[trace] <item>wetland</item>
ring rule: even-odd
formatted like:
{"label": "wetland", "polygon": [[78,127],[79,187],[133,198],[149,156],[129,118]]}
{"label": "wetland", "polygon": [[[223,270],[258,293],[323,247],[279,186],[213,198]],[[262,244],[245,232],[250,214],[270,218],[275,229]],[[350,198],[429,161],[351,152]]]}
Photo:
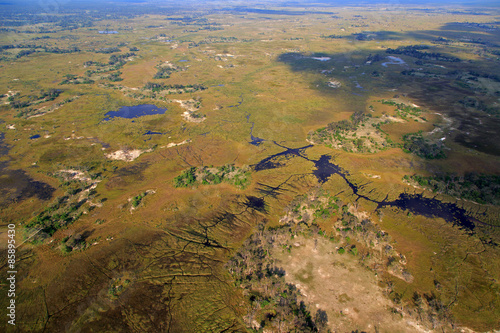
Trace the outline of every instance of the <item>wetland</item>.
{"label": "wetland", "polygon": [[[53,10],[33,1],[0,4],[3,15],[0,32],[0,220],[1,279],[7,278],[8,225],[16,225],[16,327],[1,317],[7,332],[61,332],[65,331],[154,332],[492,332],[500,329],[500,228],[499,183],[500,11],[494,3],[420,5],[416,4],[265,2],[221,5],[210,2],[141,1],[89,2],[60,2]],[[9,299],[0,297],[0,307],[6,309]]]}
{"label": "wetland", "polygon": [[112,119],[116,117],[123,118],[131,119],[149,115],[154,115],[163,114],[168,110],[165,108],[159,108],[155,105],[149,104],[142,104],[144,105],[130,106],[122,106],[119,110],[115,111],[110,111],[105,114],[107,117],[103,120],[107,121]]}

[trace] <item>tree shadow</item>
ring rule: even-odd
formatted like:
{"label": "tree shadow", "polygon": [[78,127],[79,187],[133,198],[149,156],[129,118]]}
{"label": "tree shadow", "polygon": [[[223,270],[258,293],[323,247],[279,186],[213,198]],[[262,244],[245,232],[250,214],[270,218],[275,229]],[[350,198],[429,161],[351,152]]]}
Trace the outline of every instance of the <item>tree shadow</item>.
{"label": "tree shadow", "polygon": [[[308,74],[311,87],[324,95],[344,98],[358,105],[366,105],[372,96],[386,95],[388,90],[393,90],[408,97],[420,105],[449,117],[453,123],[448,132],[443,135],[464,147],[500,157],[500,132],[494,130],[500,126],[500,108],[497,103],[500,92],[500,68],[494,60],[500,53],[498,47],[500,40],[496,23],[488,24],[451,22],[444,25],[438,30],[427,30],[403,32],[365,32],[343,37],[336,36],[330,37],[347,39],[352,47],[351,51],[335,53],[315,52],[310,53],[288,52],[278,55],[277,61],[285,64],[294,72]],[[367,41],[406,41],[415,39],[415,46],[395,47],[376,50],[368,49]],[[474,54],[478,53],[482,56],[471,61],[465,53]],[[328,44],[329,37],[323,36]]]}

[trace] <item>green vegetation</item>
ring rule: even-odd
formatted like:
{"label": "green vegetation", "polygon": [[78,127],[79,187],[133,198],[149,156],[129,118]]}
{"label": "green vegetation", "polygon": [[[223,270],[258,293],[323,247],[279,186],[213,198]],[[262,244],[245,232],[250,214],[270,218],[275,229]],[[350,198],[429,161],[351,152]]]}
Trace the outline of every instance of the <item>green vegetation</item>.
{"label": "green vegetation", "polygon": [[425,45],[412,45],[410,46],[399,47],[395,49],[388,48],[385,52],[389,54],[404,55],[416,58],[420,60],[427,60],[449,62],[460,62],[461,60],[456,57],[447,56],[440,53],[434,52],[433,53],[427,52],[422,52],[419,50],[426,50],[432,47]]}
{"label": "green vegetation", "polygon": [[442,159],[447,157],[443,149],[445,145],[441,142],[433,142],[428,139],[424,138],[424,137],[421,131],[417,133],[411,133],[403,135],[403,143],[402,147],[405,152],[409,153],[413,153],[423,158],[428,159]]}
{"label": "green vegetation", "polygon": [[247,326],[257,331],[264,329],[274,330],[278,328],[285,331],[298,330],[302,332],[318,332],[317,324],[325,325],[328,319],[321,313],[313,318],[309,309],[303,301],[299,301],[300,291],[292,284],[285,282],[285,271],[276,266],[276,262],[270,254],[274,247],[279,246],[270,239],[278,239],[289,232],[288,228],[269,229],[265,230],[261,224],[261,231],[247,239],[240,250],[226,265],[235,280],[236,286],[242,287],[244,294],[252,309],[250,313]]}
{"label": "green vegetation", "polygon": [[500,176],[472,173],[466,173],[462,176],[454,174],[446,174],[430,176],[426,177],[418,175],[405,175],[403,179],[407,182],[414,182],[423,187],[427,188],[436,193],[443,193],[451,196],[473,201],[483,204],[487,204],[500,205]]}
{"label": "green vegetation", "polygon": [[339,39],[344,38],[344,36],[331,34],[332,35],[321,35],[321,38],[328,39]]}
{"label": "green vegetation", "polygon": [[99,53],[109,54],[118,52],[122,52],[121,51],[118,47],[110,47],[106,48],[102,48],[94,51],[94,52]]}
{"label": "green vegetation", "polygon": [[[77,331],[209,332],[284,331],[405,331],[410,321],[423,331],[496,331],[500,314],[497,271],[500,260],[499,197],[499,144],[500,39],[497,7],[402,6],[382,11],[380,6],[298,6],[295,2],[264,7],[257,3],[192,6],[188,1],[159,5],[149,0],[112,2],[60,1],[55,9],[43,5],[51,1],[8,1],[1,4],[0,49],[0,223],[1,235],[15,223],[20,292],[16,294],[16,327],[1,326],[28,332]],[[164,113],[103,121],[105,112],[146,104],[167,109]],[[420,209],[405,209],[405,198],[461,209],[454,223],[470,224],[470,230],[454,226],[430,204]],[[411,194],[401,179],[424,188]],[[5,308],[9,299],[0,297],[0,306]],[[466,199],[460,202],[438,192]],[[434,174],[443,169],[454,174]]]}
{"label": "green vegetation", "polygon": [[8,97],[7,99],[11,107],[15,109],[20,109],[40,104],[46,102],[55,100],[64,90],[51,88],[47,91],[41,90],[39,95],[35,95],[21,96],[18,92]]}
{"label": "green vegetation", "polygon": [[82,206],[83,202],[70,202],[68,197],[64,196],[64,197],[59,198],[50,206],[45,209],[29,222],[25,227],[31,229],[41,229],[41,233],[51,236],[58,230],[72,223],[81,217],[82,213],[79,208]]}
{"label": "green vegetation", "polygon": [[396,115],[400,117],[401,119],[405,119],[406,120],[408,116],[419,117],[420,117],[423,111],[419,107],[403,104],[405,103],[398,103],[394,101],[390,100],[380,100],[381,103],[387,105],[396,106]]}
{"label": "green vegetation", "polygon": [[61,181],[60,187],[66,191],[65,195],[59,197],[51,204],[29,221],[24,227],[28,229],[38,229],[39,231],[32,240],[37,241],[52,236],[58,229],[66,228],[71,224],[78,220],[84,213],[87,213],[94,208],[92,200],[96,199],[96,194],[94,187],[97,182],[98,174],[81,178],[78,174],[83,175],[85,174],[79,171],[70,170],[61,172],[54,175]]}
{"label": "green vegetation", "polygon": [[[341,148],[345,151],[354,152],[369,152],[371,153],[388,148],[390,145],[380,136],[383,132],[380,128],[381,123],[370,115],[360,111],[358,111],[351,115],[350,119],[330,123],[325,127],[309,133],[308,139],[316,143],[322,143],[331,148]],[[363,132],[368,124],[377,127],[378,136],[360,135],[356,132],[362,130]]]}
{"label": "green vegetation", "polygon": [[144,86],[144,90],[150,90],[153,92],[157,92],[166,91],[170,94],[172,93],[176,94],[183,93],[191,93],[207,89],[205,86],[197,84],[191,85],[184,85],[180,84],[168,85],[167,84],[147,82]]}
{"label": "green vegetation", "polygon": [[[348,152],[375,153],[393,147],[401,147],[406,152],[413,153],[417,155],[428,159],[441,158],[445,158],[442,142],[436,142],[430,139],[424,139],[421,131],[417,133],[408,133],[402,136],[403,144],[394,143],[390,138],[388,133],[382,129],[383,125],[390,124],[396,120],[406,122],[411,120],[417,122],[426,122],[426,120],[422,115],[423,111],[418,107],[396,102],[391,100],[380,100],[379,102],[385,105],[396,106],[395,113],[392,118],[385,115],[381,117],[372,117],[372,115],[358,111],[351,115],[350,120],[345,120],[329,123],[327,127],[316,130],[309,133],[308,139],[315,143],[321,143],[331,148],[341,149]],[[370,109],[373,111],[373,105]]]}
{"label": "green vegetation", "polygon": [[117,299],[125,290],[131,283],[131,280],[129,279],[118,278],[113,280],[111,286],[109,287],[108,294],[111,299]]}
{"label": "green vegetation", "polygon": [[100,241],[100,237],[92,239],[88,239],[90,234],[86,232],[81,233],[76,233],[73,235],[64,237],[61,241],[60,247],[62,253],[66,255],[78,251],[82,251],[88,249],[91,245]]}
{"label": "green vegetation", "polygon": [[144,192],[140,194],[132,199],[131,203],[133,208],[136,208],[140,204],[142,200],[147,194],[147,192]]}
{"label": "green vegetation", "polygon": [[75,84],[93,84],[94,82],[93,80],[83,77],[78,76],[73,74],[66,74],[65,77],[66,79],[60,82],[60,85]]}
{"label": "green vegetation", "polygon": [[219,167],[192,167],[186,170],[179,176],[175,177],[174,182],[174,187],[191,187],[201,185],[215,185],[224,182],[231,184],[242,189],[246,188],[250,182],[250,172],[248,167],[240,168],[230,164]]}
{"label": "green vegetation", "polygon": [[168,68],[159,68],[157,73],[155,74],[153,78],[156,79],[168,79],[172,73],[176,71],[175,69],[166,67]]}

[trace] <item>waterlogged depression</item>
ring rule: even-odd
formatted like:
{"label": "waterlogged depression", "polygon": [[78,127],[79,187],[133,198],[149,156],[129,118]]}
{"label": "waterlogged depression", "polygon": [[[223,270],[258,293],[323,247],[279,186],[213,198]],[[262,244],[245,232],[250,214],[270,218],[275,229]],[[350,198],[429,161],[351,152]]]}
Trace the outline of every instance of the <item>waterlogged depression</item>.
{"label": "waterlogged depression", "polygon": [[149,104],[142,104],[144,105],[130,106],[125,106],[121,107],[118,111],[111,111],[105,114],[106,118],[103,120],[108,121],[115,117],[131,119],[137,118],[148,115],[154,115],[163,114],[168,110],[165,108],[160,108],[155,105]]}
{"label": "waterlogged depression", "polygon": [[[306,150],[313,146],[310,145],[298,148],[289,148],[273,142],[286,150],[270,156],[262,160],[253,166],[255,171],[259,171],[283,167],[286,161],[290,160],[295,157],[300,157],[314,163],[315,168],[312,173],[320,183],[324,183],[330,179],[333,175],[337,175],[341,177],[351,189],[357,200],[363,199],[377,204],[377,210],[386,207],[395,207],[403,210],[407,210],[413,214],[434,218],[441,218],[448,222],[470,231],[474,230],[476,223],[485,224],[470,216],[468,212],[455,203],[451,203],[443,202],[435,198],[429,198],[425,197],[421,194],[412,194],[404,193],[400,194],[398,198],[392,201],[385,200],[377,200],[361,193],[359,186],[349,180],[350,173],[332,162],[332,157],[328,155],[323,155],[317,160],[309,159],[305,154]],[[489,227],[494,225],[487,224]]]}

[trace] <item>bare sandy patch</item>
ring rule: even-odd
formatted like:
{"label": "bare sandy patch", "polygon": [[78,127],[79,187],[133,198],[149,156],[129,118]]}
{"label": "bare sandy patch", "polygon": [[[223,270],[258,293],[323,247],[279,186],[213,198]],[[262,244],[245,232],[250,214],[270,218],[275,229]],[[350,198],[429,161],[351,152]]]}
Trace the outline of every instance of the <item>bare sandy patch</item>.
{"label": "bare sandy patch", "polygon": [[150,152],[152,151],[151,149],[145,150],[136,149],[132,150],[120,150],[107,154],[105,154],[106,157],[113,160],[121,160],[129,162],[134,160],[144,153]]}
{"label": "bare sandy patch", "polygon": [[103,207],[102,203],[94,203],[89,199],[90,191],[94,190],[101,181],[97,179],[93,179],[85,173],[81,171],[73,169],[63,169],[58,172],[67,180],[75,181],[79,181],[86,184],[87,186],[82,192],[81,190],[78,200],[79,201],[87,200],[86,201],[90,206]]}
{"label": "bare sandy patch", "polygon": [[337,254],[334,244],[323,238],[306,238],[300,235],[294,242],[299,246],[294,246],[290,253],[276,248],[273,254],[279,261],[278,265],[286,270],[285,279],[287,283],[293,283],[301,292],[301,299],[312,309],[320,309],[327,312],[329,327],[333,332],[349,332],[356,329],[371,332],[421,332],[426,331],[411,318],[395,314],[391,311],[395,306],[391,300],[384,295],[383,289],[379,286],[377,276],[372,272],[360,266],[351,254]]}
{"label": "bare sandy patch", "polygon": [[177,143],[172,142],[170,143],[166,146],[162,146],[161,148],[170,148],[186,144],[192,141],[189,139],[187,139],[181,142]]}
{"label": "bare sandy patch", "polygon": [[182,115],[182,116],[186,121],[193,122],[198,122],[196,123],[202,122],[207,118],[197,113],[201,106],[201,102],[194,99],[189,99],[191,100],[172,100],[172,102],[180,103],[179,104],[180,106],[186,110]]}

